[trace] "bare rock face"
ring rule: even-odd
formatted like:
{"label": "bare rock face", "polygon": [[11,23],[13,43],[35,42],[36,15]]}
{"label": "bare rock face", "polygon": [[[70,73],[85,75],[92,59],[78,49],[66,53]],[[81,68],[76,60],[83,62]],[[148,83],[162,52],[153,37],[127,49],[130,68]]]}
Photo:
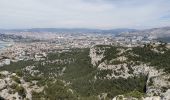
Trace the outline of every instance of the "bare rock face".
{"label": "bare rock face", "polygon": [[113,73],[111,75],[107,75],[106,78],[110,79],[113,78],[117,78],[115,79],[119,78],[123,78],[128,79],[126,78],[130,77],[134,75],[129,73],[129,68],[128,70],[127,64],[123,63],[125,64],[113,65],[108,65],[104,62],[103,62],[99,64],[98,69],[103,70],[111,70]]}
{"label": "bare rock face", "polygon": [[162,100],[169,100],[170,98],[170,83],[169,79],[170,77],[169,73],[168,75],[162,72],[162,74],[160,71],[158,74],[157,72],[157,76],[155,72],[154,76],[152,73],[149,77],[147,83],[146,93],[150,96],[152,96],[157,95],[162,97]]}
{"label": "bare rock face", "polygon": [[0,88],[1,91],[3,89],[7,86],[5,80],[0,79],[0,85],[1,83]]}
{"label": "bare rock face", "polygon": [[[149,97],[147,97],[143,98],[145,97],[138,99],[140,98],[129,97],[125,97],[122,95],[120,95],[115,97],[111,100],[162,100],[161,97],[157,96]],[[167,100],[168,100],[168,99],[167,98]]]}
{"label": "bare rock face", "polygon": [[[96,47],[92,47],[90,50],[90,52],[91,62],[93,66],[97,66],[97,64],[101,61],[104,56],[104,54],[103,56],[104,50],[99,49],[98,51]],[[99,53],[101,54],[97,54],[97,52]]]}
{"label": "bare rock face", "polygon": [[166,100],[170,100],[170,89],[169,89],[164,93],[162,95],[163,99]]}
{"label": "bare rock face", "polygon": [[146,94],[151,97],[149,98],[150,97],[146,98],[146,100],[156,100],[158,99],[152,99],[153,96],[158,96],[162,98],[160,99],[157,100],[168,100],[170,99],[170,74],[168,74],[164,72],[162,71],[164,70],[158,70],[153,67],[145,65],[142,65],[134,67],[134,74],[136,74],[136,75],[140,73],[142,73],[147,76],[146,89]]}
{"label": "bare rock face", "polygon": [[14,81],[13,81],[11,77],[14,76],[15,76],[15,75],[6,71],[2,71],[4,72],[0,72],[1,77],[0,82],[0,96],[7,99],[7,100],[11,100],[15,98],[16,99],[18,100],[22,98],[21,97],[17,92],[15,93],[10,92],[13,90],[9,87],[14,83],[16,82]]}
{"label": "bare rock face", "polygon": [[142,99],[144,100],[161,100],[161,97],[157,96],[151,96],[153,97],[148,97]]}

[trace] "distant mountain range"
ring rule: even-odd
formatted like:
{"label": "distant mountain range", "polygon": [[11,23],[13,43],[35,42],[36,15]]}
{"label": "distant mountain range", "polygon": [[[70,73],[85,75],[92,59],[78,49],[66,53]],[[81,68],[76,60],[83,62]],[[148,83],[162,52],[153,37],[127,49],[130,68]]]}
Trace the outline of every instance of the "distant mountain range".
{"label": "distant mountain range", "polygon": [[148,35],[158,38],[170,37],[170,27],[160,27],[160,28],[144,29],[145,30],[130,29],[126,28],[112,29],[108,30],[96,29],[78,28],[40,28],[24,29],[0,29],[1,34],[2,33],[9,32],[56,32],[56,33],[58,32],[63,33],[61,32],[65,33],[64,32],[70,33],[68,32],[73,33],[103,33],[107,34],[107,33],[123,36],[132,36],[137,35],[144,36],[148,36]]}
{"label": "distant mountain range", "polygon": [[150,36],[155,39],[161,41],[165,42],[170,43],[170,27],[162,27],[158,28],[154,28],[150,29],[140,30],[132,32],[123,32],[117,35],[120,36],[142,36],[147,37],[145,36]]}
{"label": "distant mountain range", "polygon": [[131,36],[138,35],[145,36],[149,35],[157,38],[170,37],[170,27],[162,27],[158,28],[154,28],[150,29],[140,30],[133,32],[123,32],[119,34],[122,35],[127,36],[125,35]]}
{"label": "distant mountain range", "polygon": [[129,29],[125,28],[115,29],[105,30],[97,29],[93,29],[79,28],[69,28],[71,29],[67,28],[34,28],[30,29],[0,29],[0,32],[67,32],[74,33],[72,32],[81,33],[114,33],[114,34],[118,33],[127,32],[134,32],[138,30],[134,29]]}

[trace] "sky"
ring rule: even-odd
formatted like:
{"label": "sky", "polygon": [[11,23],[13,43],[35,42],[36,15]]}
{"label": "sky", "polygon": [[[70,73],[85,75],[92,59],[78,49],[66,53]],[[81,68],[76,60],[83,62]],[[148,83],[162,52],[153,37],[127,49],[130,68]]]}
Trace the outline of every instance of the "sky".
{"label": "sky", "polygon": [[148,28],[159,27],[170,26],[170,0],[0,0],[0,29],[13,29],[36,28],[87,28],[104,29],[127,28],[145,29]]}

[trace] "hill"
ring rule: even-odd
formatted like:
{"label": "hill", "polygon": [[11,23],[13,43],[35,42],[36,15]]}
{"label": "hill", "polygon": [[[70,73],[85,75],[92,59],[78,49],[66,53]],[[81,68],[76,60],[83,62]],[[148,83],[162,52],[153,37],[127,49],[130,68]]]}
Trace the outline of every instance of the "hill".
{"label": "hill", "polygon": [[161,27],[159,28],[154,28],[150,29],[140,30],[133,32],[125,32],[124,34],[124,32],[118,35],[127,36],[151,36],[157,39],[158,38],[170,37],[170,27]]}
{"label": "hill", "polygon": [[[0,76],[0,84],[7,80],[7,84],[0,85],[1,91],[6,91],[9,94],[3,95],[4,92],[0,92],[0,96],[4,98],[10,98],[12,94],[16,98],[24,98],[36,100],[46,99],[49,100],[59,99],[64,100],[108,100],[112,99],[118,95],[123,95],[127,98],[138,98],[152,97],[156,96],[164,98],[169,98],[170,88],[170,76],[169,78],[170,70],[170,57],[168,56],[170,53],[170,49],[166,48],[166,44],[149,44],[142,47],[136,47],[130,48],[120,47],[108,45],[98,45],[91,48],[73,49],[68,51],[60,52],[55,52],[49,53],[45,59],[41,60],[34,60],[14,62],[9,65],[6,65],[0,68],[1,71]],[[19,95],[14,95],[17,93]]]}

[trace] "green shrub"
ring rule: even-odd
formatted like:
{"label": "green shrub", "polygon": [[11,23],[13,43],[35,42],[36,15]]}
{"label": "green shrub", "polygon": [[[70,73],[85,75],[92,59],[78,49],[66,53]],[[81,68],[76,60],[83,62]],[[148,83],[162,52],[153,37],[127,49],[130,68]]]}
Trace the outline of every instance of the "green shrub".
{"label": "green shrub", "polygon": [[130,97],[138,98],[139,99],[143,97],[144,95],[145,94],[138,91],[134,90],[136,91],[133,91],[129,93],[125,94],[125,96]]}
{"label": "green shrub", "polygon": [[23,75],[23,74],[22,70],[16,70],[15,72],[17,76],[22,77]]}
{"label": "green shrub", "polygon": [[41,100],[45,98],[44,96],[46,95],[42,92],[38,93],[34,91],[32,91],[32,100]]}
{"label": "green shrub", "polygon": [[20,84],[21,82],[19,78],[15,76],[11,76],[12,80],[16,81],[15,82]]}
{"label": "green shrub", "polygon": [[3,79],[5,76],[6,75],[0,74],[0,79]]}
{"label": "green shrub", "polygon": [[21,86],[18,85],[15,90],[17,90],[15,91],[19,93],[18,94],[24,98],[26,97],[26,93],[25,89]]}
{"label": "green shrub", "polygon": [[11,90],[12,89],[16,89],[18,85],[19,84],[13,83],[14,84],[10,85]]}
{"label": "green shrub", "polygon": [[76,100],[77,98],[77,96],[72,93],[67,86],[64,85],[64,83],[58,80],[54,83],[52,82],[48,82],[47,86],[44,90],[46,94],[45,97],[46,99],[53,100]]}

